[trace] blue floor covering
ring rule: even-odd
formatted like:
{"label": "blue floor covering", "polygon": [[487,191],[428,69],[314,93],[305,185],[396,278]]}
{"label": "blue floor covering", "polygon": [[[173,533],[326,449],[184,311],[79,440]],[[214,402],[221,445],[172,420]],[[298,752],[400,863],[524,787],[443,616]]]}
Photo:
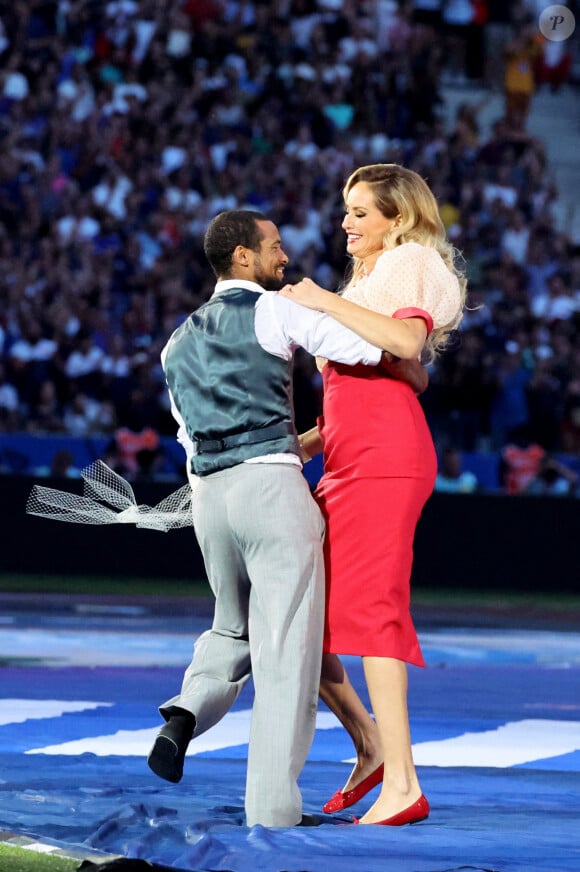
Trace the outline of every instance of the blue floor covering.
{"label": "blue floor covering", "polygon": [[[427,820],[411,827],[395,828],[339,826],[348,816],[321,817],[318,827],[285,829],[246,828],[242,809],[252,688],[248,686],[223,722],[191,745],[182,782],[175,786],[159,780],[147,768],[145,756],[160,723],[156,705],[177,690],[196,634],[207,626],[207,617],[170,618],[131,608],[89,613],[4,612],[0,619],[0,831],[35,840],[44,846],[96,858],[119,856],[146,859],[152,863],[195,872],[449,872],[456,870],[579,872],[580,863],[580,633],[518,629],[426,627],[419,631],[428,668],[410,670],[409,704],[415,758],[421,782],[433,810]],[[305,812],[314,814],[348,775],[353,750],[342,729],[321,703],[315,739],[301,781]],[[364,682],[358,658],[345,658],[352,680],[364,696]],[[362,815],[376,794],[372,793],[351,810]]]}

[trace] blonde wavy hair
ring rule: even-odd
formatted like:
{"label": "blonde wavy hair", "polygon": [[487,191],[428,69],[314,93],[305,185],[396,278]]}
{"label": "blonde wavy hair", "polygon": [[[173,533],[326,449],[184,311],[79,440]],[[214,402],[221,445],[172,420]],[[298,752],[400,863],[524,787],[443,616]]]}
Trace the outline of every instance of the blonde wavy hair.
{"label": "blonde wavy hair", "polygon": [[[419,174],[398,164],[374,164],[358,168],[349,176],[343,189],[343,198],[345,202],[351,189],[360,182],[366,183],[371,190],[375,204],[384,217],[390,219],[401,218],[401,223],[384,238],[385,250],[410,242],[433,248],[438,252],[451,273],[457,277],[460,289],[460,306],[456,318],[449,324],[434,330],[425,342],[424,358],[431,361],[447,345],[452,331],[456,329],[462,318],[466,297],[467,281],[464,273],[457,267],[456,262],[460,254],[448,240],[435,197],[428,185]],[[357,283],[363,273],[364,265],[361,259],[354,257],[351,276],[342,291]]]}

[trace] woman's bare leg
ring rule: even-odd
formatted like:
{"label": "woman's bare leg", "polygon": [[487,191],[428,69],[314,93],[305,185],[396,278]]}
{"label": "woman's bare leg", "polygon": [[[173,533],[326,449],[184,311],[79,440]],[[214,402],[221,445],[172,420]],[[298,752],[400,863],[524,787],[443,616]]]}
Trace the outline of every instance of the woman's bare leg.
{"label": "woman's bare leg", "polygon": [[408,676],[406,663],[391,658],[377,657],[363,657],[363,664],[371,703],[375,717],[381,744],[384,751],[384,778],[380,796],[360,820],[361,824],[370,824],[385,820],[407,808],[420,798],[422,792],[413,761],[407,703]]}
{"label": "woman's bare leg", "polygon": [[379,766],[383,759],[378,729],[376,724],[359,697],[351,683],[342,663],[336,654],[323,654],[320,691],[320,697],[340,721],[352,739],[356,753],[357,761],[343,789],[349,790],[356,786]]}

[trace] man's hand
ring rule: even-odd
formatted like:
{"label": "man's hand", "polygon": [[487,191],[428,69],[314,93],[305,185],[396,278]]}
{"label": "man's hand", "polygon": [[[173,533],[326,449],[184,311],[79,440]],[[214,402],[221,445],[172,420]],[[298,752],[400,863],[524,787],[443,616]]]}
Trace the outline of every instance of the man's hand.
{"label": "man's hand", "polygon": [[305,463],[312,459],[314,456],[322,451],[322,441],[317,425],[309,430],[299,435],[298,438],[302,461]]}
{"label": "man's hand", "polygon": [[424,366],[417,360],[402,360],[385,351],[380,362],[380,366],[393,378],[407,382],[418,396],[425,391],[429,382],[429,376]]}

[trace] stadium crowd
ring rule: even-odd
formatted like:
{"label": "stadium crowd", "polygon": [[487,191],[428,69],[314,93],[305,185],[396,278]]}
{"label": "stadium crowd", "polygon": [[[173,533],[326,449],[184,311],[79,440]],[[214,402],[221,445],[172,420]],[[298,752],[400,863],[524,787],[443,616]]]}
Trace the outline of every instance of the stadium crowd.
{"label": "stadium crowd", "polygon": [[[278,224],[290,262],[288,281],[308,274],[326,287],[340,287],[347,263],[340,226],[342,182],[357,164],[395,161],[423,174],[435,192],[448,233],[464,258],[469,280],[469,307],[452,350],[430,366],[430,385],[422,400],[439,449],[500,451],[511,442],[538,444],[545,452],[580,454],[580,243],[556,227],[553,210],[558,198],[542,142],[526,131],[526,109],[506,96],[506,111],[483,137],[475,108],[467,99],[451,125],[445,123],[441,83],[446,74],[504,89],[505,81],[491,81],[484,59],[499,54],[507,60],[522,47],[532,3],[446,3],[398,2],[391,0],[166,0],[74,0],[15,0],[0,16],[0,431],[80,435],[174,435],[158,352],[174,328],[211,293],[214,282],[202,252],[202,235],[211,217],[223,209],[247,207],[264,211]],[[318,377],[312,359],[297,355],[295,401],[299,429],[311,426],[320,404]],[[546,61],[535,39],[535,86]]]}

